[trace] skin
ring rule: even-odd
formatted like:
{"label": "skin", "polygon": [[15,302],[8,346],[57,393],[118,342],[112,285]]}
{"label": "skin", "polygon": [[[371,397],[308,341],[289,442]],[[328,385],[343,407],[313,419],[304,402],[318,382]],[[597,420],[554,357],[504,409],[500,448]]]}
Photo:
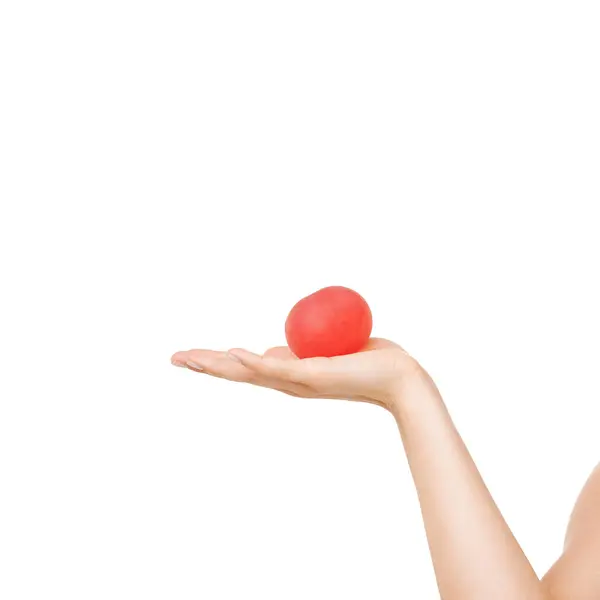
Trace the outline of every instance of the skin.
{"label": "skin", "polygon": [[364,350],[355,354],[331,358],[297,359],[287,347],[271,348],[263,356],[238,348],[223,352],[208,350],[179,351],[172,356],[172,364],[216,377],[271,388],[296,397],[342,399],[376,404],[390,412],[396,420],[417,492],[440,595],[443,600],[598,600],[600,596],[600,465],[592,474],[580,494],[570,520],[563,554],[540,581],[496,505],[455,426],[436,386],[423,367],[401,347],[388,340],[372,338]]}

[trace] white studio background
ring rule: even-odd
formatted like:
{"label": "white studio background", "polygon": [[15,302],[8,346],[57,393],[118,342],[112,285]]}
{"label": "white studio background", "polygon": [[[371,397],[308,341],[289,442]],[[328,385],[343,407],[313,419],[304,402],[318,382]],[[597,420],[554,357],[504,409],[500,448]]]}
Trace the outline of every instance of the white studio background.
{"label": "white studio background", "polygon": [[173,368],[168,359],[179,348],[244,346],[258,351],[283,342],[283,321],[294,302],[325,285],[349,285],[364,295],[373,308],[376,335],[398,340],[428,368],[508,522],[540,576],[559,555],[570,508],[600,454],[598,223],[600,139],[599,12],[598,2],[516,2],[167,1],[41,2],[4,0],[0,6],[0,241],[2,261],[0,415],[0,597],[6,600],[137,599],[431,599],[437,594],[415,493],[394,421],[378,407],[331,401],[302,401]]}

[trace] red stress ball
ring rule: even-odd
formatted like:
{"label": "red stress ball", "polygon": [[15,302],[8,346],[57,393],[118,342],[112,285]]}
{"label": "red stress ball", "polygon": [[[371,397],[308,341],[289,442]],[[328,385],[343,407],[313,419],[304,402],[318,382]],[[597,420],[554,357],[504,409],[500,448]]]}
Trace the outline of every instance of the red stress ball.
{"label": "red stress ball", "polygon": [[293,307],[288,316],[285,325],[287,343],[294,354],[300,358],[321,357],[330,357],[354,353],[364,348],[368,341],[372,330],[372,313],[366,301],[356,292],[343,286],[330,286],[322,289],[302,299]]}

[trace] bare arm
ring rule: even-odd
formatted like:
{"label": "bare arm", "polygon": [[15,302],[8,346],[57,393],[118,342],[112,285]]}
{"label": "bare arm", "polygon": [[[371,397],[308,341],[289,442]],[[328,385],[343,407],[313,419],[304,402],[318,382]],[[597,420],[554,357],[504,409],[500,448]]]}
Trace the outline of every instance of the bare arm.
{"label": "bare arm", "polygon": [[421,371],[419,384],[413,384],[413,391],[402,396],[392,409],[399,427],[418,495],[439,589],[443,600],[546,600],[547,596],[537,576],[508,527],[482,479],[470,455],[454,425],[439,394],[426,374]]}
{"label": "bare arm", "polygon": [[568,526],[563,554],[542,579],[544,588],[553,600],[598,600],[600,596],[600,465],[598,465],[589,478],[578,498]]}

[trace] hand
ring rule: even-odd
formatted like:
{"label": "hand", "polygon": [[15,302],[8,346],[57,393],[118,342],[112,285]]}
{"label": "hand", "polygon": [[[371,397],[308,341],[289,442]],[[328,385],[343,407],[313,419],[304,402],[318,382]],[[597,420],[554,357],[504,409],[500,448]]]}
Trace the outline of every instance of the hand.
{"label": "hand", "polygon": [[372,337],[365,348],[358,353],[330,358],[299,359],[286,347],[271,348],[261,356],[242,349],[234,349],[224,352],[205,350],[193,350],[177,352],[171,358],[172,364],[228,380],[248,383],[277,390],[295,397],[344,399],[377,404],[391,411],[409,381],[424,374],[419,364],[398,345],[388,340]]}

